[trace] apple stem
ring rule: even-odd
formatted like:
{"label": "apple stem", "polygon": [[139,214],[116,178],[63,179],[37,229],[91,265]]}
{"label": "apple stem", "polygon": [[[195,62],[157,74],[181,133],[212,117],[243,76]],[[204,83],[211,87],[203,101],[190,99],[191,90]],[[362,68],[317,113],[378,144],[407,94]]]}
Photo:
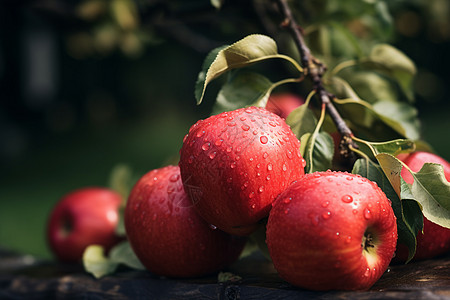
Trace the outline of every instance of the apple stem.
{"label": "apple stem", "polygon": [[368,248],[373,248],[375,247],[373,243],[373,238],[371,234],[372,233],[365,233],[363,237],[362,244],[363,245],[361,245],[364,250],[368,250]]}
{"label": "apple stem", "polygon": [[327,68],[324,64],[312,55],[310,50],[306,44],[303,35],[302,28],[298,25],[286,0],[274,0],[278,6],[280,12],[284,18],[282,26],[288,29],[291,33],[295,43],[299,51],[301,63],[305,70],[305,75],[312,80],[314,88],[322,103],[326,105],[329,114],[336,126],[337,130],[341,136],[340,154],[352,161],[356,160],[356,156],[354,152],[349,150],[349,144],[354,148],[358,148],[357,144],[352,140],[353,135],[352,131],[347,125],[332,102],[335,96],[325,90],[322,81],[322,77]]}

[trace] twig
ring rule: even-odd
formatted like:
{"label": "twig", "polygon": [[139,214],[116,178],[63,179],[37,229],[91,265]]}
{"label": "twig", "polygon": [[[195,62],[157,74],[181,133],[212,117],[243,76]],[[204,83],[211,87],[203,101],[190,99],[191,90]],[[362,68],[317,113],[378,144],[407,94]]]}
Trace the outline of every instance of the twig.
{"label": "twig", "polygon": [[344,121],[331,100],[334,96],[326,91],[322,83],[322,77],[327,68],[317,59],[312,55],[310,50],[304,40],[302,29],[297,23],[288,5],[286,0],[274,0],[278,6],[280,12],[284,19],[282,26],[288,29],[291,33],[297,47],[300,53],[300,59],[307,76],[312,80],[313,86],[321,101],[325,105],[330,116],[334,122],[338,131],[342,137],[340,148],[341,148],[341,154],[345,156],[354,156],[351,158],[355,159],[353,152],[348,149],[350,145],[355,148],[359,148],[351,138],[353,134],[351,130]]}

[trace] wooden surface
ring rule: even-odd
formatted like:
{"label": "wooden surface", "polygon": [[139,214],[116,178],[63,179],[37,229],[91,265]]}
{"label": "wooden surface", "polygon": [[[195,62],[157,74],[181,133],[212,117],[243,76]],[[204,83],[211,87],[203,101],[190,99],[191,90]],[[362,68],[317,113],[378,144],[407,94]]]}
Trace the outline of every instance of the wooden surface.
{"label": "wooden surface", "polygon": [[268,299],[429,299],[450,299],[450,257],[448,257],[403,265],[392,266],[370,290],[365,292],[316,292],[299,289],[290,285],[279,278],[271,263],[258,254],[241,260],[226,270],[240,276],[241,280],[218,283],[216,274],[207,277],[194,279],[172,279],[160,278],[146,271],[136,271],[124,268],[112,276],[96,279],[84,272],[80,265],[65,265],[52,262],[38,261],[29,256],[22,256],[0,251],[0,299],[257,299],[261,300]]}

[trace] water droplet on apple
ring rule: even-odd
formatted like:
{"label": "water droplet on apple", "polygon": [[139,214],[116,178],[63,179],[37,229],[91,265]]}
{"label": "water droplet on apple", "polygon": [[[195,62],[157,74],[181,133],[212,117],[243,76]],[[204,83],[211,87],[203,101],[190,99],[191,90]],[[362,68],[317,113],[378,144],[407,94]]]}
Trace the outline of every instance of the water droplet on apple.
{"label": "water droplet on apple", "polygon": [[282,169],[283,171],[287,171],[287,167],[285,163],[283,163]]}
{"label": "water droplet on apple", "polygon": [[284,214],[288,214],[289,212],[289,208],[287,208],[284,210]]}
{"label": "water droplet on apple", "polygon": [[251,207],[253,209],[255,209],[256,208],[256,204],[252,204]]}
{"label": "water droplet on apple", "polygon": [[287,150],[286,153],[287,157],[290,159],[292,159],[293,156],[291,151]]}
{"label": "water droplet on apple", "polygon": [[325,201],[322,203],[322,207],[323,207],[325,208],[329,206],[330,202],[329,201]]}
{"label": "water droplet on apple", "polygon": [[233,162],[230,164],[230,168],[233,169],[236,167],[236,162]]}
{"label": "water droplet on apple", "polygon": [[194,159],[194,156],[191,155],[188,160],[189,165],[190,164],[193,163]]}
{"label": "water droplet on apple", "polygon": [[357,214],[359,212],[355,209],[353,209],[352,212],[353,214]]}
{"label": "water droplet on apple", "polygon": [[203,151],[205,151],[209,150],[210,146],[210,143],[209,142],[204,144],[203,143],[202,147],[201,147]]}
{"label": "water droplet on apple", "polygon": [[250,126],[247,125],[243,125],[241,126],[242,130],[247,131],[250,129]]}
{"label": "water droplet on apple", "polygon": [[272,163],[271,165],[270,162],[267,166],[267,170],[270,171],[273,169]]}
{"label": "water droplet on apple", "polygon": [[209,155],[209,157],[210,159],[214,159],[217,153],[215,152],[211,152]]}
{"label": "water droplet on apple", "polygon": [[252,192],[247,196],[251,199],[256,195],[254,194],[256,193]]}
{"label": "water droplet on apple", "polygon": [[322,217],[324,219],[329,219],[331,216],[331,212],[329,211],[324,213],[323,212]]}
{"label": "water droplet on apple", "polygon": [[260,186],[258,190],[259,193],[262,193],[264,190],[264,186]]}
{"label": "water droplet on apple", "polygon": [[267,144],[268,140],[269,139],[265,136],[261,136],[260,138],[260,142],[263,144]]}
{"label": "water droplet on apple", "polygon": [[212,224],[209,224],[209,226],[212,230],[216,230],[217,228],[218,227]]}
{"label": "water droplet on apple", "polygon": [[267,175],[266,178],[267,181],[271,180],[270,179],[270,175]]}
{"label": "water droplet on apple", "polygon": [[367,207],[364,211],[364,218],[368,220],[371,219],[372,215],[371,216],[371,212]]}
{"label": "water droplet on apple", "polygon": [[175,182],[179,180],[180,176],[179,174],[172,174],[169,179],[171,182]]}
{"label": "water droplet on apple", "polygon": [[301,160],[301,164],[303,168],[306,167],[306,160],[302,158]]}
{"label": "water droplet on apple", "polygon": [[344,195],[341,199],[344,203],[351,203],[353,200],[352,196],[348,195]]}
{"label": "water droplet on apple", "polygon": [[233,150],[232,149],[231,147],[227,147],[226,150],[227,153],[229,153]]}
{"label": "water droplet on apple", "polygon": [[364,277],[369,277],[370,273],[370,268],[367,268],[364,274]]}
{"label": "water droplet on apple", "polygon": [[346,243],[349,244],[351,242],[352,238],[351,236],[347,236],[347,238],[345,240]]}
{"label": "water droplet on apple", "polygon": [[205,134],[205,131],[204,130],[202,131],[197,132],[196,136],[199,138]]}
{"label": "water droplet on apple", "polygon": [[263,157],[265,160],[268,156],[268,153],[266,152],[263,153]]}
{"label": "water droplet on apple", "polygon": [[222,145],[223,141],[223,139],[219,139],[215,141],[215,145],[218,146]]}

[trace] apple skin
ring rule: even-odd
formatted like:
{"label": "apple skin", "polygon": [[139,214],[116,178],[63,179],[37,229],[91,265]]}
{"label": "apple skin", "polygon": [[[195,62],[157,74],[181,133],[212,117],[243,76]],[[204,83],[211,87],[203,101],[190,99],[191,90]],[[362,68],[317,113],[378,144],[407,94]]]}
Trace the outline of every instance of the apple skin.
{"label": "apple skin", "polygon": [[119,219],[119,208],[123,198],[117,193],[110,189],[99,187],[86,187],[71,192],[62,197],[56,204],[50,214],[47,226],[47,240],[51,250],[59,261],[74,263],[81,261],[82,256],[86,247],[93,244],[101,245],[107,251],[124,239],[116,234],[116,229]]}
{"label": "apple skin", "polygon": [[229,265],[238,258],[246,242],[245,238],[232,236],[209,225],[195,211],[183,188],[178,166],[167,166],[162,168],[153,170],[142,176],[132,189],[125,210],[125,227],[128,239],[132,248],[139,259],[148,270],[157,275],[171,277],[196,277],[215,272]]}
{"label": "apple skin", "polygon": [[[367,290],[378,280],[388,267],[395,251],[397,239],[397,230],[396,219],[389,200],[379,187],[373,182],[360,176],[344,172],[327,171],[308,174],[290,186],[278,196],[274,203],[268,219],[266,241],[275,268],[283,279],[296,286],[313,290]],[[370,236],[372,240],[368,242]]]}
{"label": "apple skin", "polygon": [[304,104],[304,100],[298,96],[292,93],[287,92],[285,93],[278,93],[270,95],[266,106],[266,109],[276,114],[285,119],[286,119],[289,114],[296,108],[301,105]]}
{"label": "apple skin", "polygon": [[300,153],[300,142],[283,119],[277,115],[263,108],[249,107],[219,114],[199,121],[190,128],[189,133],[185,136],[181,150],[179,164],[185,189],[195,208],[206,221],[231,234],[245,236],[250,234],[258,228],[260,220],[267,217],[271,208],[271,203],[290,183],[304,175],[305,162]]}
{"label": "apple skin", "polygon": [[[425,216],[424,218],[423,235],[420,231],[416,236],[417,243],[416,252],[413,260],[417,261],[431,258],[450,252],[450,229],[441,226],[428,220]],[[438,155],[432,153],[420,151],[416,151],[408,155],[396,156],[401,160],[414,172],[418,172],[426,162],[433,163],[437,163],[443,165],[445,178],[450,182],[450,163]],[[395,262],[406,262],[408,255],[408,250],[405,245],[399,244],[398,249],[396,253]],[[412,184],[414,179],[407,169],[403,168],[401,174],[406,183]]]}

